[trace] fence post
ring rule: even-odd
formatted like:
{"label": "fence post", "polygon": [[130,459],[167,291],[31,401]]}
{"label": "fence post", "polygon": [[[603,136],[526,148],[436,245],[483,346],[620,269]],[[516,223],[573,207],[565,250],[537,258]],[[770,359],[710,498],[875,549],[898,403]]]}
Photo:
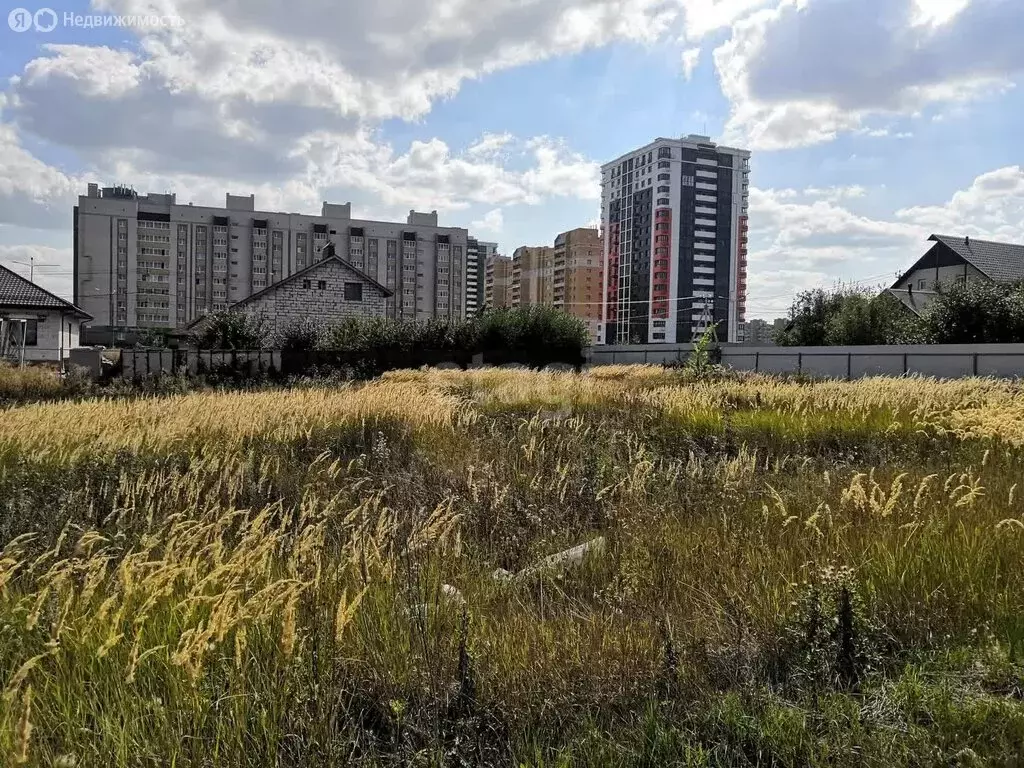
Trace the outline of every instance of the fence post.
{"label": "fence post", "polygon": [[649,352],[645,347],[644,354],[644,365],[648,364],[649,360]]}
{"label": "fence post", "polygon": [[798,353],[798,374],[802,374],[802,363],[803,353]]}
{"label": "fence post", "polygon": [[852,353],[848,351],[847,356],[847,380],[852,382]]}
{"label": "fence post", "polygon": [[976,377],[978,376],[978,370],[979,354],[976,350],[973,354],[973,376]]}
{"label": "fence post", "polygon": [[755,356],[755,373],[759,373],[759,363],[760,353],[756,351]]}
{"label": "fence post", "polygon": [[908,372],[908,357],[907,353],[903,353],[903,375],[906,376]]}

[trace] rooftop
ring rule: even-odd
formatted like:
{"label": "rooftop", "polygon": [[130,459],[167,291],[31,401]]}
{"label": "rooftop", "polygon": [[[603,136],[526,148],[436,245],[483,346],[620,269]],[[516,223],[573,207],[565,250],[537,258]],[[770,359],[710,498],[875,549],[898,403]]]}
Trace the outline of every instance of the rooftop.
{"label": "rooftop", "polygon": [[85,318],[92,317],[66,300],[60,298],[0,264],[0,308],[53,309],[75,313]]}
{"label": "rooftop", "polygon": [[951,249],[962,258],[995,282],[1009,282],[1024,281],[1024,245],[944,235],[932,235],[929,241],[941,243]]}

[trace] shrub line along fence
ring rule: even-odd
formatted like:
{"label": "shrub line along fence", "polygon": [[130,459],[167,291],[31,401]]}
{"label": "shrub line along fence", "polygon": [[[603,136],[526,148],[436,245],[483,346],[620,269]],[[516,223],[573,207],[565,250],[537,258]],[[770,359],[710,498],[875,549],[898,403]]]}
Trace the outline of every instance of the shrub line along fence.
{"label": "shrub line along fence", "polygon": [[[411,367],[449,365],[467,368],[474,364],[499,365],[510,363],[523,364],[522,355],[513,350],[494,350],[476,354],[441,350],[417,349],[413,352],[394,349],[364,351],[358,350],[201,350],[187,348],[183,349],[126,349],[121,351],[119,375],[127,379],[172,374],[184,371],[192,375],[208,373],[229,372],[239,376],[279,375],[294,376],[333,370],[349,370],[359,377],[374,376],[384,371]],[[575,363],[569,361],[570,355],[556,353],[539,356],[534,365],[568,364],[579,370],[587,360],[578,354]]]}
{"label": "shrub line along fence", "polygon": [[[738,345],[722,345],[714,352],[722,366],[736,370],[778,374],[798,374],[816,378],[856,379],[871,376],[897,376],[915,374],[945,378],[961,378],[973,376],[1024,377],[1024,344],[996,344],[992,345],[921,345],[854,347],[750,347]],[[126,350],[121,355],[121,376],[131,378],[174,373],[182,370],[195,374],[228,369],[243,375],[255,375],[275,372],[285,375],[300,375],[313,370],[357,367],[369,359],[373,369],[384,370],[404,367],[401,351],[371,357],[362,352],[335,351],[227,350]],[[637,345],[592,347],[584,351],[584,363],[594,366],[617,364],[670,364],[684,362],[695,346],[691,344],[673,345]],[[499,365],[516,361],[513,357],[492,353],[474,357],[418,350],[414,358],[419,365],[454,364],[464,368],[474,364]]]}

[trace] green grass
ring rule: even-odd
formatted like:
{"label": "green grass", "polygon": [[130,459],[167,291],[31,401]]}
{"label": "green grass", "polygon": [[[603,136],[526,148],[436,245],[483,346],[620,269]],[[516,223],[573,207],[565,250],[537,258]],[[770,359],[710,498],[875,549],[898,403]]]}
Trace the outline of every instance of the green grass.
{"label": "green grass", "polygon": [[[343,765],[713,766],[1016,765],[1024,749],[1024,527],[1018,485],[1024,475],[1017,428],[1024,391],[999,382],[878,381],[849,384],[780,383],[763,377],[701,381],[680,372],[619,369],[582,377],[510,371],[399,373],[362,387],[39,405],[0,412],[0,762],[34,765],[184,766]],[[600,534],[607,547],[575,567],[504,583],[491,575],[499,567],[512,572]],[[466,602],[451,599],[443,585],[454,585]]]}

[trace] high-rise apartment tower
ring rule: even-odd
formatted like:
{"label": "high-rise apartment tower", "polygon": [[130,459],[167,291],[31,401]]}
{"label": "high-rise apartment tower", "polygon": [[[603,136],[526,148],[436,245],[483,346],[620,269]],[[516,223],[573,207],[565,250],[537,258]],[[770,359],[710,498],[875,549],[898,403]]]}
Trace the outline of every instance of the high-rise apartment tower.
{"label": "high-rise apartment tower", "polygon": [[605,343],[670,343],[691,341],[713,325],[720,341],[736,341],[746,312],[749,151],[718,146],[706,136],[691,135],[681,139],[661,138],[602,167],[602,221],[605,273],[603,333]]}

